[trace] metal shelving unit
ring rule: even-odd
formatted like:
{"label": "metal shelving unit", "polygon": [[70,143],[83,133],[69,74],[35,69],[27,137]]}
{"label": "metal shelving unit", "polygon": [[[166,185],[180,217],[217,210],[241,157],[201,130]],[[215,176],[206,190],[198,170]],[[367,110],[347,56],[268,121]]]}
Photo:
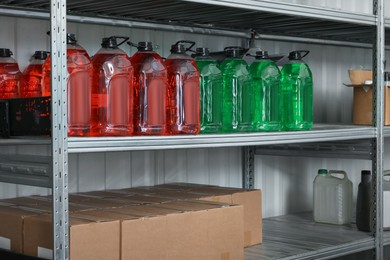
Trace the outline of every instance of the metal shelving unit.
{"label": "metal shelving unit", "polygon": [[[0,140],[0,145],[32,145],[51,144],[52,155],[44,166],[44,174],[36,169],[43,166],[31,162],[25,167],[19,168],[14,165],[27,163],[28,159],[15,162],[12,168],[0,159],[0,181],[16,183],[24,183],[34,178],[37,186],[52,187],[53,194],[54,259],[65,260],[69,258],[67,186],[68,182],[68,153],[180,149],[243,146],[243,182],[245,187],[253,187],[254,179],[254,154],[265,153],[264,147],[255,149],[255,146],[271,145],[279,149],[268,149],[276,154],[283,150],[291,150],[291,145],[307,143],[308,151],[322,156],[330,151],[317,143],[333,141],[334,148],[330,154],[336,156],[349,154],[351,158],[372,159],[376,194],[372,209],[375,213],[375,233],[370,235],[352,228],[314,224],[308,219],[308,215],[297,215],[264,219],[264,244],[246,250],[246,259],[257,259],[261,257],[270,257],[286,259],[326,259],[375,248],[376,259],[383,259],[383,244],[390,244],[390,235],[383,232],[381,221],[382,181],[381,175],[383,168],[383,136],[390,136],[390,127],[383,127],[383,81],[381,76],[384,71],[384,0],[374,0],[375,15],[359,14],[321,8],[274,2],[267,0],[158,0],[138,1],[66,0],[4,1],[0,0],[0,15],[36,18],[41,19],[50,19],[52,34],[51,40],[53,96],[52,109],[53,113],[52,138]],[[313,130],[300,132],[258,133],[218,135],[150,137],[102,138],[66,138],[66,40],[66,21],[95,24],[189,32],[205,34],[225,35],[248,38],[254,30],[260,39],[276,39],[360,47],[373,48],[375,84],[374,99],[374,126],[316,125]],[[362,148],[351,155],[351,150],[342,149],[350,146]],[[386,20],[386,27],[390,27],[390,20]],[[334,232],[340,235],[340,239],[334,236]],[[360,141],[367,142],[360,147]],[[348,141],[347,145],[338,141]]]}

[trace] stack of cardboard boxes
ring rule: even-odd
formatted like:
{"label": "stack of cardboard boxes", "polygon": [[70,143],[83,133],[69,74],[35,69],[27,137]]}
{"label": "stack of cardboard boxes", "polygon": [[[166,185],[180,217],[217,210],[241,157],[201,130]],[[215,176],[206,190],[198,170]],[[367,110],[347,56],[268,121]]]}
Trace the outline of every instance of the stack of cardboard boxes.
{"label": "stack of cardboard boxes", "polygon": [[[257,190],[247,190],[205,185],[177,183],[146,187],[117,190],[88,192],[69,195],[69,218],[70,256],[71,260],[108,259],[112,260],[149,259],[243,259],[243,247],[261,243],[261,192]],[[7,249],[18,253],[50,259],[52,252],[52,230],[51,201],[50,197],[33,196],[0,201],[0,248]]]}

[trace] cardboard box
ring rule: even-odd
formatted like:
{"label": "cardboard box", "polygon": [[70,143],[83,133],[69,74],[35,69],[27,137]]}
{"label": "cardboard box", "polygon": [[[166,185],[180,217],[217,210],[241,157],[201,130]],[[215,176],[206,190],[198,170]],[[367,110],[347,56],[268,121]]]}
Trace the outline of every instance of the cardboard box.
{"label": "cardboard box", "polygon": [[[372,110],[373,112],[372,104],[373,96],[372,86],[362,85],[352,85],[353,89],[353,124],[362,125],[372,125]],[[385,86],[384,91],[384,100],[385,116],[384,120],[385,120],[384,125],[390,125],[390,91],[389,87]]]}
{"label": "cardboard box", "polygon": [[[153,205],[143,205],[131,206],[123,208],[116,208],[108,211],[121,214],[125,217],[121,220],[121,252],[122,260],[145,259],[168,259],[172,260],[191,259],[243,259],[243,239],[242,206],[229,206],[221,203],[215,204],[196,202],[168,202],[163,204]],[[126,220],[130,216],[138,216],[138,219],[131,218]]]}
{"label": "cardboard box", "polygon": [[[200,225],[198,232],[206,232],[206,249],[204,249],[207,254],[201,255],[194,255],[193,258],[187,258],[186,252],[194,249],[189,243],[188,247],[179,245],[177,248],[173,248],[171,252],[180,252],[175,259],[243,259],[243,248],[244,244],[243,231],[243,207],[240,205],[231,205],[220,203],[193,201],[177,201],[158,205],[158,207],[173,209],[182,211],[189,214],[191,225],[182,224],[173,218],[171,223],[168,218],[167,224],[172,224],[171,230],[167,233],[180,240],[188,234],[197,229],[196,224]],[[196,241],[202,239],[202,233],[195,235],[192,239]]]}
{"label": "cardboard box", "polygon": [[0,248],[2,249],[9,250],[16,253],[23,253],[23,231],[24,219],[28,217],[44,214],[44,212],[37,210],[29,210],[16,207],[10,207],[0,206]]}
{"label": "cardboard box", "polygon": [[[206,185],[193,185],[190,191],[182,192],[193,195],[200,200],[220,202],[230,204],[234,204],[243,205],[244,209],[244,244],[246,247],[262,243],[262,199],[261,190],[248,190],[237,188],[229,188]],[[170,187],[181,186],[181,183],[174,183],[172,184],[165,184]],[[160,185],[160,187],[164,187],[166,185]],[[187,187],[188,183],[183,185]]]}
{"label": "cardboard box", "polygon": [[[120,221],[100,216],[85,215],[77,213],[78,214],[70,214],[69,221],[70,259],[75,260],[92,260],[101,259],[120,260]],[[52,234],[52,215],[46,213],[46,215],[27,217],[24,222],[24,247],[23,252],[27,255],[49,259],[51,256],[53,247]]]}
{"label": "cardboard box", "polygon": [[[373,95],[372,86],[373,74],[371,70],[349,70],[349,76],[352,84],[344,84],[349,87],[353,87],[353,111],[352,120],[353,124],[362,125],[372,125],[372,112],[373,110],[372,105]],[[385,86],[384,91],[385,120],[384,125],[390,125],[390,92],[389,88]]]}

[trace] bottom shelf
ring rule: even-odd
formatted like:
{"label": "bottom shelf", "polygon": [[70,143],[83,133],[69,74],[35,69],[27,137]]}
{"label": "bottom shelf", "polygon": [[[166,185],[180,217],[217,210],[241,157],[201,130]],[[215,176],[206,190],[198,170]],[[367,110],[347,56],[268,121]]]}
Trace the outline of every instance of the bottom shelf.
{"label": "bottom shelf", "polygon": [[245,251],[245,260],[264,259],[326,259],[368,250],[374,248],[374,240],[370,233],[358,231],[355,225],[343,226],[315,223],[312,217],[312,213],[303,213],[269,218],[263,219],[263,244],[246,248]]}
{"label": "bottom shelf", "polygon": [[44,259],[33,257],[17,254],[6,250],[0,249],[0,259],[9,260],[44,260]]}

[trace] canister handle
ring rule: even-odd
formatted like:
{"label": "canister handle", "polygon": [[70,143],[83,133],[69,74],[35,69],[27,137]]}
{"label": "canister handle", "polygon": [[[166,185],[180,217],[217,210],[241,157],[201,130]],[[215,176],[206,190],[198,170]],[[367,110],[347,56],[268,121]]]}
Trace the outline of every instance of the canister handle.
{"label": "canister handle", "polygon": [[[390,176],[390,170],[384,170],[384,176],[383,174],[384,178],[385,180],[385,177]],[[383,181],[390,182],[390,177],[388,181],[386,180]]]}
{"label": "canister handle", "polygon": [[336,177],[331,174],[340,174],[344,176],[342,179],[343,180],[348,180],[348,177],[346,172],[342,170],[329,170],[328,175],[332,176],[330,177],[341,179],[341,178]]}

